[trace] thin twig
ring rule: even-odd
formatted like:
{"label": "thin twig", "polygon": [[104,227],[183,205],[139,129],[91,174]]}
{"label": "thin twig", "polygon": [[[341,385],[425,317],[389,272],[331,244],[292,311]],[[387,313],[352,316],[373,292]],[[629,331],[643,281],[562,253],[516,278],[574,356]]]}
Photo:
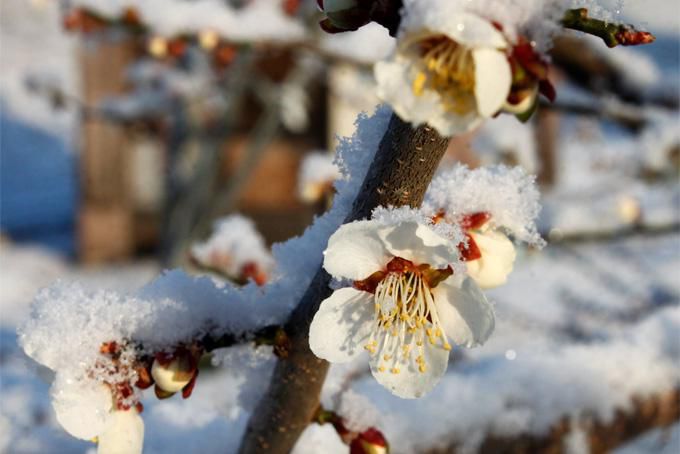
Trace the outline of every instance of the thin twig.
{"label": "thin twig", "polygon": [[654,42],[655,38],[651,33],[637,30],[631,25],[612,23],[589,17],[587,8],[577,8],[566,11],[561,23],[564,27],[586,33],[601,38],[609,48],[620,45],[627,46],[647,44]]}

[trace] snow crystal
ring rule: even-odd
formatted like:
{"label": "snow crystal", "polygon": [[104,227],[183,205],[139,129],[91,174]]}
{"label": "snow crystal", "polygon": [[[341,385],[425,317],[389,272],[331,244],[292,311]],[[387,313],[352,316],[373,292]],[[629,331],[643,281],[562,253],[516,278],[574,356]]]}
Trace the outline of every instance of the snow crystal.
{"label": "snow crystal", "polygon": [[214,221],[213,232],[207,241],[193,245],[191,252],[192,256],[203,266],[217,270],[234,279],[242,279],[245,266],[255,265],[258,270],[268,274],[274,266],[272,257],[263,237],[257,230],[252,220],[238,214],[234,214]]}
{"label": "snow crystal", "polygon": [[541,247],[544,243],[537,231],[535,221],[540,210],[538,191],[535,186],[535,177],[526,174],[520,167],[512,168],[501,166],[488,167],[471,170],[466,165],[460,165],[442,172],[434,178],[426,194],[423,209],[429,215],[433,216],[443,210],[452,221],[461,216],[478,212],[486,212],[491,214],[491,221],[495,226],[503,228],[517,239]]}

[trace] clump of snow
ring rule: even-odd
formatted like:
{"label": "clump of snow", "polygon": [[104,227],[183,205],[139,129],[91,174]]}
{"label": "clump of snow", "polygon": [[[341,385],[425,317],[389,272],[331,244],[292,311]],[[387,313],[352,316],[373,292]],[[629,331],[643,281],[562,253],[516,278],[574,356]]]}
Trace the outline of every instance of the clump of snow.
{"label": "clump of snow", "polygon": [[337,412],[343,419],[345,427],[350,431],[361,432],[371,427],[377,427],[379,423],[380,417],[377,410],[366,396],[362,395],[351,390],[342,394],[340,400],[340,404]]}
{"label": "clump of snow", "polygon": [[320,44],[321,49],[333,55],[359,63],[370,64],[385,58],[394,50],[395,44],[395,39],[389,36],[387,29],[376,23],[372,22],[354,32],[333,34],[323,33]]}
{"label": "clump of snow", "polygon": [[282,2],[269,0],[251,0],[240,8],[235,8],[227,2],[216,0],[199,0],[190,2],[183,0],[145,0],[141,1],[123,0],[75,0],[70,4],[88,9],[111,19],[116,19],[122,16],[126,8],[136,8],[142,21],[156,33],[166,36],[173,36],[198,33],[210,29],[229,41],[299,41],[305,37],[305,29],[302,22],[284,13]]}
{"label": "clump of snow", "polygon": [[243,279],[245,270],[248,266],[255,266],[257,270],[266,274],[270,273],[274,265],[273,259],[263,237],[257,230],[252,220],[238,214],[233,214],[215,221],[212,234],[205,242],[195,244],[191,249],[192,257],[200,264],[205,267],[217,270],[229,277],[235,279]]}
{"label": "clump of snow", "polygon": [[450,169],[443,171],[434,178],[426,194],[423,206],[424,211],[432,216],[443,211],[446,217],[455,220],[462,216],[479,212],[488,212],[491,216],[491,222],[497,227],[501,227],[517,239],[540,247],[545,243],[538,233],[535,222],[540,210],[539,193],[535,185],[535,178],[527,174],[519,167],[511,168],[503,166],[486,167],[472,170],[464,165],[458,165]]}
{"label": "clump of snow", "polygon": [[332,186],[335,180],[340,177],[340,172],[334,160],[334,156],[326,152],[312,152],[305,156],[298,173],[298,193],[301,199],[308,202],[315,202],[320,200],[328,188]]}

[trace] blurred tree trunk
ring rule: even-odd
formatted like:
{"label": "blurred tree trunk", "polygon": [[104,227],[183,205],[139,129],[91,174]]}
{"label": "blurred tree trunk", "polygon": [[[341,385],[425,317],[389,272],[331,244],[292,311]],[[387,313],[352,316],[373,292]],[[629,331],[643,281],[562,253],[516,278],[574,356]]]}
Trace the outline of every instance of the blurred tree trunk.
{"label": "blurred tree trunk", "polygon": [[[87,263],[128,258],[132,254],[134,247],[134,219],[128,179],[128,156],[125,144],[125,133],[122,127],[97,116],[89,116],[83,119],[81,153],[81,203],[78,226],[78,242],[80,258]],[[115,37],[103,33],[85,38],[79,56],[85,107],[96,110],[98,104],[108,97],[126,92],[125,71],[136,55],[135,41],[129,37],[119,35]]]}

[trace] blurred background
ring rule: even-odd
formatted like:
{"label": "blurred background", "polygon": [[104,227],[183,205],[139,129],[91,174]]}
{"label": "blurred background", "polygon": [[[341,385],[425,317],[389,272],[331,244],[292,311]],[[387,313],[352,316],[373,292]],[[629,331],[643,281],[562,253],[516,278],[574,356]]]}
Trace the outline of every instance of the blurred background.
{"label": "blurred background", "polygon": [[[330,36],[318,29],[319,14],[313,0],[128,1],[66,0],[2,0],[0,7],[0,263],[0,449],[4,452],[84,452],[94,445],[71,439],[57,427],[49,405],[48,386],[16,346],[15,328],[27,314],[34,292],[57,279],[79,280],[87,286],[133,291],[166,268],[177,267],[240,283],[252,278],[265,283],[272,267],[269,246],[299,234],[328,206],[336,173],[331,157],[339,137],[352,135],[358,112],[372,112],[377,104],[371,64],[388,55],[395,45],[384,29],[372,24],[355,33]],[[542,106],[527,124],[504,115],[453,141],[442,166],[462,161],[472,167],[497,163],[518,165],[537,176],[544,204],[538,226],[549,244],[543,251],[522,250],[508,285],[490,292],[500,317],[498,333],[485,348],[457,357],[450,377],[507,374],[517,385],[500,391],[506,400],[529,408],[533,418],[546,419],[547,427],[516,423],[499,428],[480,416],[472,426],[488,443],[487,452],[500,452],[524,436],[546,441],[562,420],[606,413],[623,393],[672,405],[666,418],[624,428],[615,445],[623,452],[679,452],[680,442],[677,407],[680,373],[675,366],[662,373],[645,366],[677,361],[680,340],[676,334],[596,373],[586,367],[612,355],[601,347],[649,328],[650,321],[676,320],[680,289],[680,6],[676,1],[600,1],[607,16],[654,32],[657,42],[644,47],[607,49],[600,40],[568,32],[554,42],[551,72],[559,94],[555,104]],[[214,371],[190,401],[152,404],[146,415],[148,452],[219,452],[233,444],[248,414],[229,397],[214,397],[233,378]],[[414,442],[404,420],[387,418],[377,422],[401,447],[396,452],[448,452],[462,443],[442,430]],[[594,409],[574,404],[553,420],[538,409],[552,392],[578,378],[584,382],[574,389],[603,396]],[[347,389],[374,397],[377,409],[389,413],[401,408],[354,371]],[[309,432],[298,447],[300,452],[344,452],[322,432]],[[543,386],[531,399],[516,392],[533,386],[511,368],[530,370]],[[612,414],[600,427],[582,429],[584,439],[608,439],[606,428],[618,421]],[[441,411],[425,400],[412,408],[414,415],[439,419]],[[564,348],[595,348],[579,359]],[[236,251],[235,243],[248,236],[252,249]],[[463,416],[450,414],[443,419],[457,429]],[[329,387],[347,375],[347,370],[332,373]],[[471,387],[466,398],[493,391]],[[547,445],[529,445],[528,452],[543,452]],[[474,369],[485,362],[504,366]],[[643,411],[628,404],[626,414]]]}

